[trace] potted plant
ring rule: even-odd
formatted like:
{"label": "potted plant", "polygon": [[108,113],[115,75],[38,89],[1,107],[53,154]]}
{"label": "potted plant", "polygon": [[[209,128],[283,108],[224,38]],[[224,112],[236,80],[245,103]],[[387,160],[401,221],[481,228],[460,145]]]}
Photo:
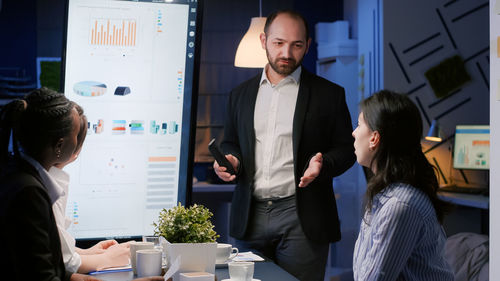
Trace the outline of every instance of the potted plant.
{"label": "potted plant", "polygon": [[[162,245],[168,259],[170,265],[178,264],[179,268],[178,273],[198,271],[203,271],[211,273],[215,273],[216,239],[220,236],[214,231],[214,227],[210,220],[213,215],[205,206],[195,204],[187,208],[180,204],[170,209],[164,209],[160,211],[158,223],[153,223],[155,235],[163,237],[167,240]],[[174,281],[178,278],[178,274],[175,274]]]}

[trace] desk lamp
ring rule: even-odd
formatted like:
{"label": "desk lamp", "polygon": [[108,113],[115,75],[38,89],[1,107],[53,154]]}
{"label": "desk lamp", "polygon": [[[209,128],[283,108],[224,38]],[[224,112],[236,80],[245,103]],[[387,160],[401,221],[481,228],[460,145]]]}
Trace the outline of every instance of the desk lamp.
{"label": "desk lamp", "polygon": [[434,142],[441,142],[443,139],[443,134],[440,127],[439,123],[434,119],[432,122],[427,135],[425,137],[426,140]]}
{"label": "desk lamp", "polygon": [[[433,142],[442,142],[444,138],[444,135],[441,129],[441,127],[437,120],[433,119],[432,122],[428,132],[426,136],[425,135],[425,140]],[[452,158],[451,153],[452,153],[450,148],[447,149],[449,149],[450,157],[450,163],[448,173],[449,171],[449,178],[450,184],[451,184],[453,180],[451,175],[452,171]],[[439,165],[435,159],[433,159],[435,164],[438,168],[442,176],[445,185],[448,185],[448,182],[445,176],[442,172],[439,166]]]}

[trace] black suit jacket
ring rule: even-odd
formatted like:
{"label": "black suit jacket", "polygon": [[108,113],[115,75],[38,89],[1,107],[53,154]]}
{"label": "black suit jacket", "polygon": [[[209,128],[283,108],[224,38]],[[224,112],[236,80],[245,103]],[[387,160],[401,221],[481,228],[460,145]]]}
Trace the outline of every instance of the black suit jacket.
{"label": "black suit jacket", "polygon": [[42,184],[38,174],[32,166],[25,161],[21,161],[0,178],[0,223],[1,227],[0,238],[4,246],[0,255],[0,272],[2,280],[69,280],[72,273],[66,272],[62,256],[59,235],[52,209],[52,205],[46,189]]}
{"label": "black suit jacket", "polygon": [[[298,215],[304,232],[308,239],[318,242],[331,242],[340,240],[340,229],[339,222],[332,184],[333,177],[340,175],[353,165],[355,158],[353,144],[351,119],[345,100],[344,88],[308,72],[302,67],[299,90],[293,120],[293,148],[294,172],[296,187],[296,203]],[[247,229],[252,199],[255,169],[255,147],[254,110],[261,76],[260,74],[235,88],[230,94],[228,104],[224,132],[224,137],[221,146],[226,154],[232,154],[240,160],[240,168],[231,208],[230,225],[230,235],[239,239],[244,239]],[[323,153],[323,165],[319,176],[305,188],[299,188],[298,185],[311,157],[318,152]]]}

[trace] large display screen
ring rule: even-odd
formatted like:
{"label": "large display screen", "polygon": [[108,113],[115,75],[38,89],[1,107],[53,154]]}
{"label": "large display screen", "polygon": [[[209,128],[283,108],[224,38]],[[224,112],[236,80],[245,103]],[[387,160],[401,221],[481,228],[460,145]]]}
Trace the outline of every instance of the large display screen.
{"label": "large display screen", "polygon": [[453,160],[453,167],[456,169],[471,169],[488,170],[490,162],[490,129],[489,125],[456,125]]}
{"label": "large display screen", "polygon": [[88,131],[85,143],[77,161],[64,168],[70,174],[69,195],[67,202],[67,214],[72,220],[69,230],[77,239],[122,238],[135,237],[154,233],[152,223],[157,221],[160,209],[174,207],[179,201],[185,205],[191,182],[193,123],[196,97],[197,65],[200,26],[199,3],[195,0],[136,1],[68,0],[65,55],[64,60],[64,91],[67,97],[82,106],[88,119]]}

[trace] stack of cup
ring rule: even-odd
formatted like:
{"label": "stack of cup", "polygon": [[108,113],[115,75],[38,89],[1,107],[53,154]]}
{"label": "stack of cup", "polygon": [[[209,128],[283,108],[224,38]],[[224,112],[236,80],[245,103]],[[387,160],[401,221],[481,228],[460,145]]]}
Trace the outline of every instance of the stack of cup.
{"label": "stack of cup", "polygon": [[130,242],[130,250],[131,264],[134,274],[137,275],[137,268],[136,261],[137,257],[136,252],[140,250],[153,250],[154,248],[154,243],[152,242],[141,242],[134,241]]}
{"label": "stack of cup", "polygon": [[156,249],[162,252],[162,267],[166,266],[166,258],[165,251],[163,251],[163,246],[162,248],[160,236],[146,235],[144,235],[143,238],[143,242],[152,242],[154,245],[154,249]]}
{"label": "stack of cup", "polygon": [[144,250],[136,250],[136,259],[137,277],[143,277],[160,276],[162,272],[162,252],[157,249],[148,249]]}

